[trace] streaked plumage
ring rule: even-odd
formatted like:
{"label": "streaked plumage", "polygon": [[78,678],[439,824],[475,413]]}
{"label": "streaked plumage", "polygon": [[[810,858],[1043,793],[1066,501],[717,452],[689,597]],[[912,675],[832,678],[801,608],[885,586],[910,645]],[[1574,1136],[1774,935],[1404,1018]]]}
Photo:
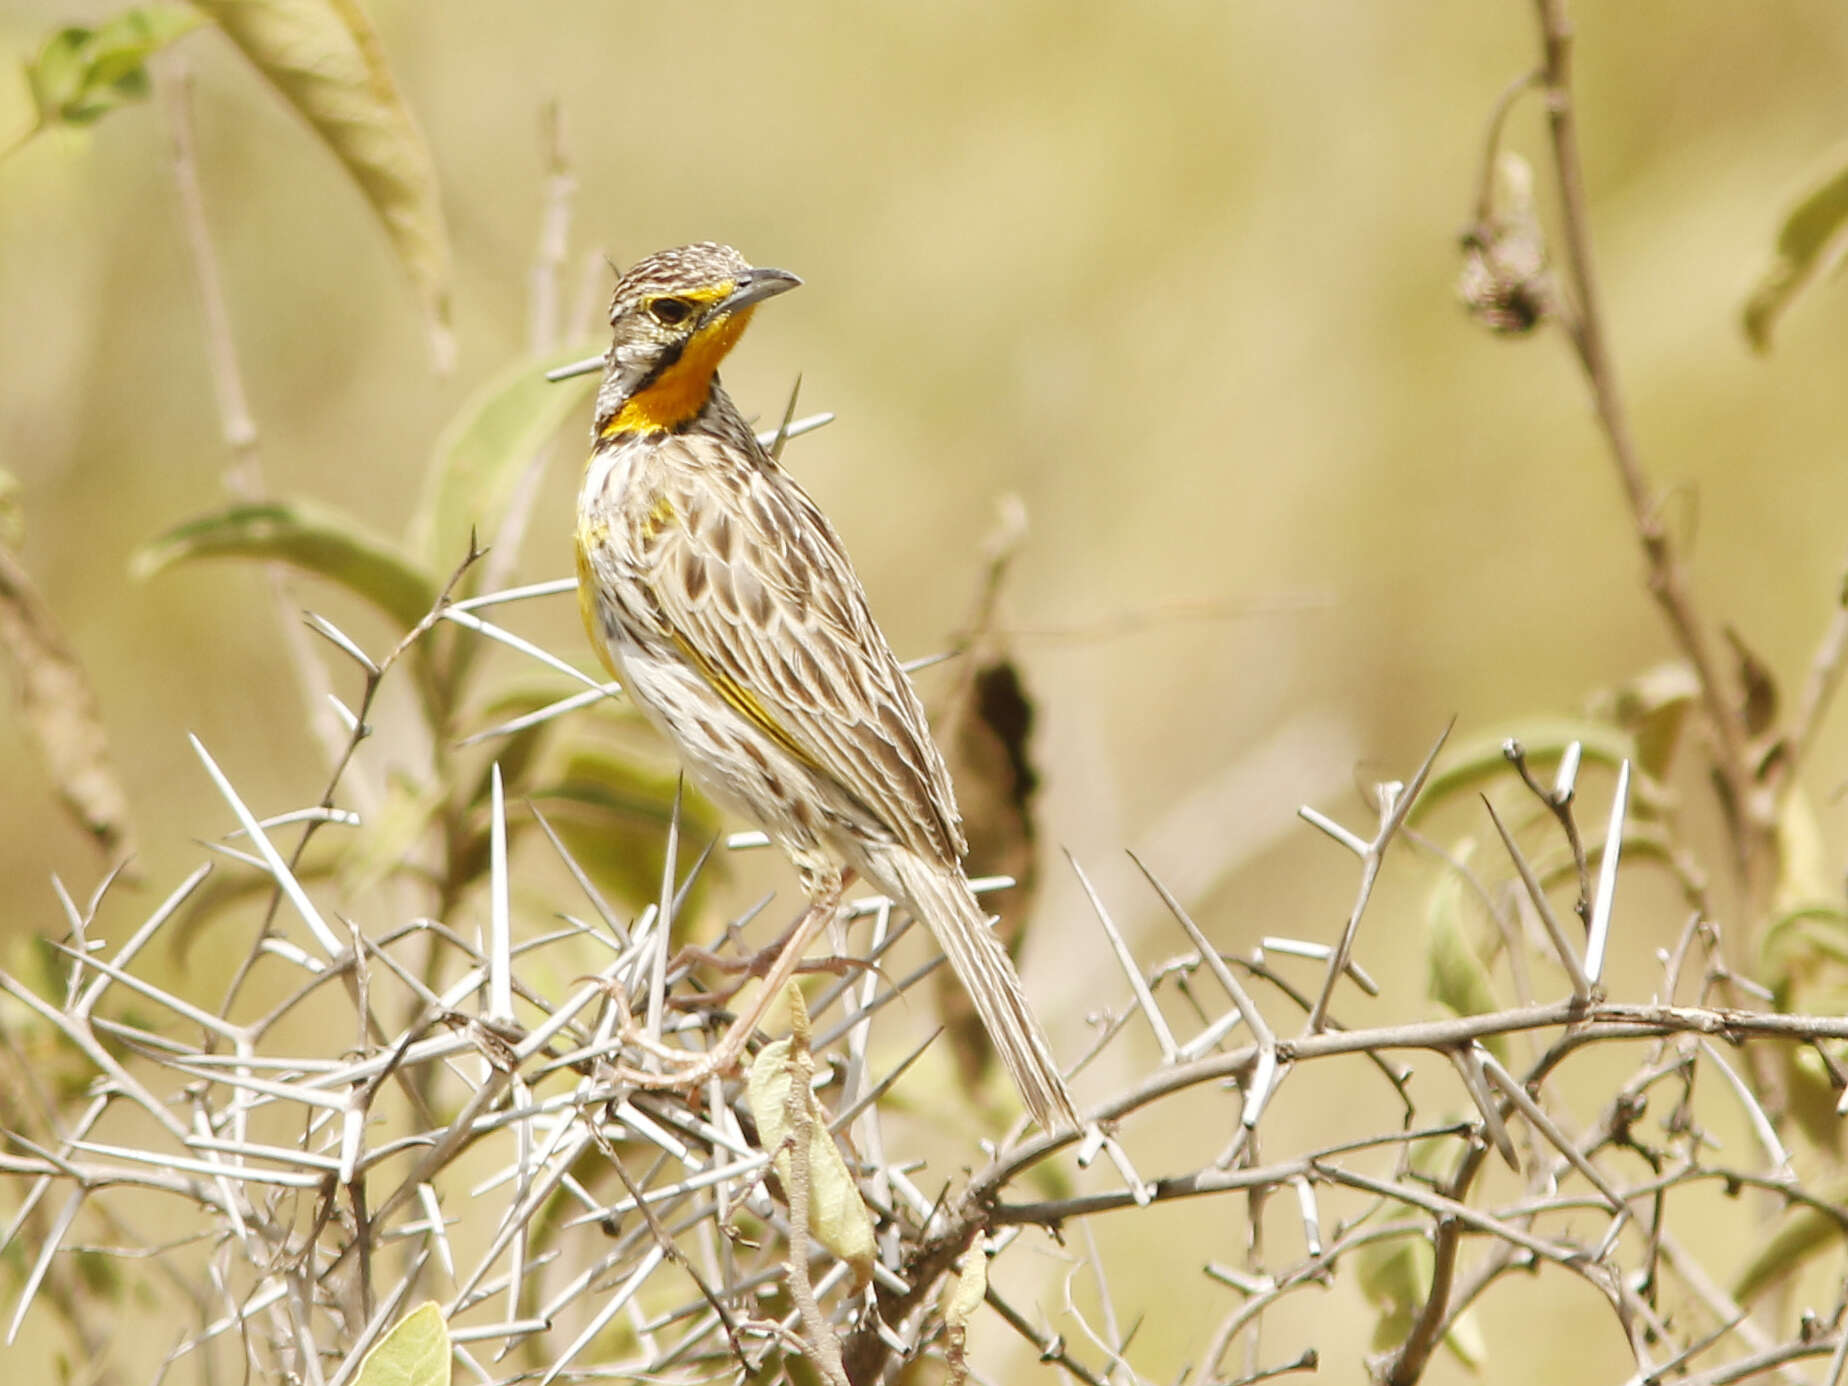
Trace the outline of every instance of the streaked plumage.
{"label": "streaked plumage", "polygon": [[703,242],[647,257],[619,278],[610,312],[614,336],[578,508],[579,597],[591,642],[636,702],[677,745],[692,777],[712,796],[758,822],[792,858],[812,899],[832,910],[846,866],[910,907],[931,929],[967,989],[1035,1118],[1047,1129],[1078,1125],[1070,1098],[1006,953],[992,935],[959,864],[966,847],[948,774],[917,696],[870,614],[862,587],[831,523],[760,445],[716,379],[717,367],[762,299],[799,283],[783,271],[753,269],[731,248]]}

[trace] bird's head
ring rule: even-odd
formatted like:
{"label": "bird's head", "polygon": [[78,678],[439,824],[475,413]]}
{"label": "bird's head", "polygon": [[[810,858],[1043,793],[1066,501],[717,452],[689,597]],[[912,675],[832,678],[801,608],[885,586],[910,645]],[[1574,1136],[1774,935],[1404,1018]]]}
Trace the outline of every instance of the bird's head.
{"label": "bird's head", "polygon": [[701,242],[659,252],[634,263],[617,281],[609,313],[613,339],[597,404],[597,435],[605,439],[620,433],[673,431],[695,418],[704,406],[719,364],[747,325],[756,303],[801,284],[796,276],[784,270],[752,267],[734,248],[712,242]]}

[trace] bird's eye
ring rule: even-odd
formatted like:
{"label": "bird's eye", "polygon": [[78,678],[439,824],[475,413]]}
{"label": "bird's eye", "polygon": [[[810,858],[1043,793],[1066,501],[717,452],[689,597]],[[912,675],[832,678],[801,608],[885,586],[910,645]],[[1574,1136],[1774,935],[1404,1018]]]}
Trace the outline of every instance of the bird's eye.
{"label": "bird's eye", "polygon": [[649,305],[649,311],[656,321],[664,325],[671,326],[677,325],[684,321],[692,311],[692,304],[685,299],[673,297],[663,297],[653,300]]}

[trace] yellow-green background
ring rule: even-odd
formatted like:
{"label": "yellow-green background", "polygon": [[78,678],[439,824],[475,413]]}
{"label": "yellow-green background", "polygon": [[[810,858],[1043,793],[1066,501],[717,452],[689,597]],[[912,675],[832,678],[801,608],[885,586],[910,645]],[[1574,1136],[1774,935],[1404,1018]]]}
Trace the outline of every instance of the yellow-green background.
{"label": "yellow-green background", "polygon": [[[1466,319],[1451,291],[1492,100],[1537,59],[1533,10],[1519,3],[1313,4],[377,4],[373,9],[398,79],[433,147],[456,257],[457,370],[433,376],[413,300],[368,212],[333,160],[216,34],[189,38],[205,192],[270,489],[337,502],[386,533],[401,529],[437,432],[472,387],[519,353],[542,191],[540,107],[560,103],[577,183],[567,300],[588,252],[623,261],[679,240],[719,237],[808,284],[765,310],[725,374],[745,408],[773,417],[799,370],[804,404],[841,417],[787,456],[847,538],[891,640],[907,656],[938,649],[966,612],[998,492],[1021,494],[1033,528],[1005,597],[1011,626],[1079,632],[1019,642],[1040,708],[1044,835],[1094,867],[1122,918],[1152,919],[1115,854],[1129,844],[1190,881],[1199,919],[1229,948],[1269,933],[1331,938],[1348,904],[1353,864],[1291,816],[1305,799],[1360,822],[1353,782],[1406,772],[1449,716],[1476,731],[1567,708],[1670,653],[1583,386],[1562,337],[1493,341]],[[225,465],[159,106],[37,141],[0,166],[0,462],[23,480],[28,560],[94,678],[138,818],[147,887],[114,906],[134,919],[231,823],[184,740],[196,730],[260,812],[311,803],[323,782],[262,581],[248,566],[200,566],[136,586],[124,570],[136,544],[221,500]],[[1826,3],[1579,5],[1577,74],[1591,212],[1621,385],[1705,609],[1744,631],[1793,697],[1848,558],[1848,290],[1824,284],[1795,307],[1767,360],[1747,352],[1736,311],[1787,200],[1848,127],[1848,10]],[[1193,1268],[1241,1257],[1239,1210],[1200,1203],[1098,1226],[1107,1254],[1147,1259],[1120,1287],[1119,1313],[1148,1315],[1135,1360],[1152,1379],[1170,1379],[1231,1301]],[[0,936],[60,929],[50,872],[85,894],[98,859],[63,817],[17,721],[0,717]],[[1483,1302],[1499,1381],[1557,1381],[1569,1363],[1618,1380],[1629,1360],[1610,1316],[1576,1280],[1515,1279]],[[1083,1046],[1082,1012],[1120,992],[1064,867],[1052,867],[1025,973],[1065,1053]],[[1411,871],[1362,933],[1360,957],[1388,987],[1355,1021],[1424,1015]],[[1337,1379],[1354,1379],[1369,1320],[1347,1284],[1288,1304],[1266,1332],[1267,1357],[1317,1339]],[[575,460],[566,446],[539,502],[521,575],[562,576]],[[0,20],[0,57],[26,56],[55,24],[102,18],[109,6],[11,0]],[[1677,918],[1641,886],[1617,976],[1638,995]],[[1288,1108],[1270,1149],[1342,1129],[1325,1075]],[[576,658],[575,616],[562,600],[520,625]],[[1826,732],[1809,783],[1826,797],[1842,782],[1844,733]],[[305,584],[299,600],[337,612],[376,651],[392,632]],[[1518,107],[1510,137],[1546,173],[1537,102]],[[1030,1372],[1030,1357],[991,1338],[996,1380]],[[1182,948],[1178,934],[1140,934],[1148,958]],[[1211,808],[1169,816],[1212,785]]]}

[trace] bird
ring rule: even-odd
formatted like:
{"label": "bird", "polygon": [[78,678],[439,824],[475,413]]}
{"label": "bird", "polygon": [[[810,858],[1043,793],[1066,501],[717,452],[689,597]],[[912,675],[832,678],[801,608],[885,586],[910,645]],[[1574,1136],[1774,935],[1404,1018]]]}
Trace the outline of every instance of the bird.
{"label": "bird", "polygon": [[856,875],[903,905],[930,930],[974,1004],[1032,1117],[1048,1134],[1081,1129],[1075,1105],[1010,957],[993,933],[960,862],[967,848],[945,759],[932,738],[921,702],[871,613],[865,591],[836,529],[798,483],[764,448],[719,381],[718,368],[763,302],[803,282],[786,270],[754,266],[728,245],[703,241],[647,255],[618,276],[608,313],[613,336],[596,399],[592,444],[577,502],[575,537],[580,610],[592,648],[629,697],[675,747],[690,779],[715,802],[756,823],[790,858],[808,906],[765,978],[757,1009],[733,1024],[725,1039],[687,1067],[701,1078],[735,1064],[765,1008],[794,973],[814,932],[838,912],[846,886]]}

